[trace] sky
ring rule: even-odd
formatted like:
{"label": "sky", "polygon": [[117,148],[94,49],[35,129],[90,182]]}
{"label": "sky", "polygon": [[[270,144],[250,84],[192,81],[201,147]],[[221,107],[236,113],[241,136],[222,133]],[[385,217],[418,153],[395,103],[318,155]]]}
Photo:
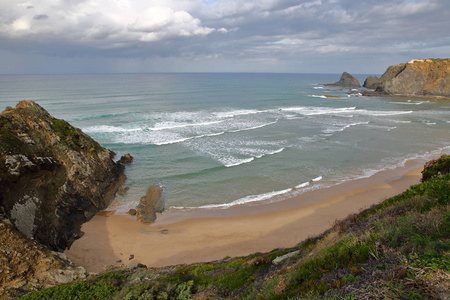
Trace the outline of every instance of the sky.
{"label": "sky", "polygon": [[450,58],[450,0],[201,0],[0,0],[0,74],[68,74],[93,73],[207,72],[268,72],[291,73],[341,73],[345,71],[357,74],[382,74],[389,65],[403,63],[416,58]]}

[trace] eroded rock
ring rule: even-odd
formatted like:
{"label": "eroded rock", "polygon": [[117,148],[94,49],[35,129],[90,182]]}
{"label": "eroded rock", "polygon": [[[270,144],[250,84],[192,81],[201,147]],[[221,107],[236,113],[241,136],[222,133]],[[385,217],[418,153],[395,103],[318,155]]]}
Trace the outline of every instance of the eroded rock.
{"label": "eroded rock", "polygon": [[368,76],[364,82],[363,87],[370,89],[374,89],[374,90],[381,86],[382,81],[381,80],[381,79],[376,76]]}
{"label": "eroded rock", "polygon": [[148,223],[155,222],[156,218],[156,212],[162,212],[164,208],[163,195],[163,190],[161,186],[157,185],[151,185],[148,189],[145,196],[141,197],[139,205],[136,208],[136,214],[138,220],[144,223]]}
{"label": "eroded rock", "polygon": [[73,265],[64,254],[51,251],[44,246],[28,238],[20,232],[6,219],[0,215],[0,287],[0,299],[16,299],[26,293],[49,287],[56,285],[86,278],[88,274],[84,268]]}
{"label": "eroded rock", "polygon": [[375,89],[379,94],[384,95],[414,96],[435,97],[450,97],[450,59],[414,59],[405,64],[401,64],[390,66],[380,78],[381,84]]}
{"label": "eroded rock", "polygon": [[356,88],[361,87],[361,86],[358,80],[350,74],[346,72],[343,72],[340,78],[340,80],[334,83],[326,84],[323,85],[328,86],[332,86],[343,87]]}
{"label": "eroded rock", "polygon": [[117,162],[124,164],[128,164],[132,163],[134,158],[133,159],[133,155],[132,157],[129,153],[121,157],[119,161]]}
{"label": "eroded rock", "polygon": [[62,251],[70,247],[74,240],[82,235],[81,224],[89,220],[99,211],[106,208],[125,179],[122,165],[113,161],[114,153],[104,148],[84,133],[63,120],[54,118],[42,107],[31,101],[20,101],[15,108],[0,113],[0,206],[4,211],[7,218],[27,237],[35,239],[52,250]]}

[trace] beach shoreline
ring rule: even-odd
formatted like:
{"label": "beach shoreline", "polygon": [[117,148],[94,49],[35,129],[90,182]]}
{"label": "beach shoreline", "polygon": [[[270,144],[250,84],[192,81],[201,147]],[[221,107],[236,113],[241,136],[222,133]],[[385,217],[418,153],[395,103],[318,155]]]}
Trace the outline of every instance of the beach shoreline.
{"label": "beach shoreline", "polygon": [[84,236],[73,244],[70,250],[66,251],[67,256],[76,264],[84,267],[90,272],[99,272],[109,266],[135,265],[139,263],[152,267],[160,267],[181,264],[212,261],[226,257],[243,256],[258,252],[267,252],[277,248],[293,247],[304,239],[321,233],[332,225],[335,221],[369,207],[404,191],[412,185],[420,182],[424,162],[423,158],[406,161],[403,166],[378,172],[372,176],[342,183],[331,187],[308,191],[295,197],[278,202],[236,206],[226,209],[206,209],[170,210],[160,215],[154,224],[143,224],[138,222],[132,216],[116,214],[112,211],[102,211],[89,222],[83,225]]}

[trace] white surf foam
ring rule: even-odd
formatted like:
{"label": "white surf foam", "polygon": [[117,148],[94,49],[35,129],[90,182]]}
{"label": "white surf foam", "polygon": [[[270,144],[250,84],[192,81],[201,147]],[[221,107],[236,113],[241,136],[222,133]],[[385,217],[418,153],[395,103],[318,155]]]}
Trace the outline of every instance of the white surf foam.
{"label": "white surf foam", "polygon": [[244,128],[233,130],[226,131],[229,133],[236,133],[238,132],[252,130],[261,128],[275,124],[279,121],[277,120],[272,122],[271,122],[255,126],[251,127]]}
{"label": "white surf foam", "polygon": [[359,110],[358,112],[363,115],[378,116],[388,116],[397,115],[410,114],[414,112],[412,111],[375,111],[363,110]]}
{"label": "white surf foam", "polygon": [[253,110],[231,110],[233,111],[217,112],[213,112],[213,116],[214,115],[220,118],[231,118],[237,116],[253,114],[256,114],[261,112],[263,111]]}
{"label": "white surf foam", "polygon": [[411,123],[411,121],[407,121],[397,120],[393,120],[394,123],[402,123],[406,124]]}
{"label": "white surf foam", "polygon": [[229,162],[225,162],[223,163],[225,167],[232,167],[240,165],[251,162],[252,161],[256,158],[252,157],[250,158],[243,159],[239,159],[233,158],[235,159],[229,159]]}
{"label": "white surf foam", "polygon": [[408,102],[390,102],[392,103],[406,105],[420,105],[425,103],[429,103],[429,101],[423,101],[413,102],[410,100],[406,101]]}
{"label": "white surf foam", "polygon": [[160,142],[153,142],[152,144],[160,146],[162,145],[166,145],[179,143],[187,141],[196,138],[194,137],[190,137],[186,138],[182,138],[173,140],[171,140]]}
{"label": "white surf foam", "polygon": [[295,185],[295,189],[298,189],[306,187],[310,185],[310,182],[305,182],[300,184],[296,186]]}
{"label": "white surf foam", "polygon": [[293,190],[289,188],[289,189],[280,190],[278,191],[274,191],[257,195],[250,195],[236,200],[231,202],[232,203],[218,204],[213,204],[201,206],[198,208],[223,208],[223,209],[238,205],[246,204],[254,202],[258,202],[270,199],[274,197],[282,195],[288,193],[292,191]]}
{"label": "white surf foam", "polygon": [[91,126],[83,128],[82,129],[83,132],[88,133],[104,133],[123,132],[130,132],[143,130],[140,128],[126,128],[114,126],[106,125],[99,125],[97,126]]}
{"label": "white surf foam", "polygon": [[314,182],[316,182],[321,180],[324,178],[321,176],[319,176],[311,180]]}
{"label": "white surf foam", "polygon": [[341,114],[354,113],[356,107],[330,108],[332,107],[288,107],[284,108],[280,108],[281,111],[286,111],[295,112],[299,114],[310,116],[315,115],[326,115]]}
{"label": "white surf foam", "polygon": [[348,128],[352,127],[353,126],[361,125],[365,125],[369,124],[369,121],[365,122],[359,122],[350,124],[340,127],[334,127],[323,130],[322,132],[326,133],[341,132]]}
{"label": "white surf foam", "polygon": [[191,127],[202,126],[206,126],[214,124],[222,123],[224,121],[210,121],[210,122],[190,123],[181,124],[173,123],[174,124],[170,125],[172,123],[163,123],[155,124],[155,126],[147,129],[154,131],[167,130],[181,128]]}

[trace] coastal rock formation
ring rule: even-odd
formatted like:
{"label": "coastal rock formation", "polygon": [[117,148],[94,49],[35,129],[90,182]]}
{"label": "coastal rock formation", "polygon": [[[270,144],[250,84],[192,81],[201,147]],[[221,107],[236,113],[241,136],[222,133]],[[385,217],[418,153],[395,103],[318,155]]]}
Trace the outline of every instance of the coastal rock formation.
{"label": "coastal rock formation", "polygon": [[361,86],[358,80],[347,72],[343,72],[343,73],[340,78],[340,80],[334,83],[329,84],[325,84],[325,86],[334,86],[343,87],[356,88],[361,87]]}
{"label": "coastal rock formation", "polygon": [[379,87],[380,87],[382,82],[381,79],[376,76],[368,76],[364,82],[363,87],[370,89],[374,89],[374,90]]}
{"label": "coastal rock formation", "polygon": [[17,229],[29,238],[35,239],[52,250],[62,251],[70,247],[74,240],[82,236],[81,225],[92,218],[98,211],[107,207],[118,188],[125,179],[122,165],[112,160],[114,153],[104,148],[80,130],[63,120],[54,118],[42,107],[31,101],[20,101],[14,109],[9,107],[0,114],[0,208]]}
{"label": "coastal rock formation", "polygon": [[20,232],[6,219],[0,216],[0,260],[1,264],[0,273],[0,299],[15,299],[26,293],[60,284],[71,282],[77,280],[85,279],[88,274],[84,268],[75,266],[62,254],[51,251],[44,246],[28,238]]}
{"label": "coastal rock formation", "polygon": [[119,161],[117,162],[124,164],[130,164],[132,163],[134,158],[133,159],[133,155],[132,157],[129,153],[121,157]]}
{"label": "coastal rock formation", "polygon": [[450,97],[450,59],[414,59],[405,64],[394,65],[389,67],[380,79],[380,86],[376,87],[376,91],[381,94],[392,95],[419,96],[433,96]]}
{"label": "coastal rock formation", "polygon": [[163,190],[161,186],[157,185],[151,185],[148,189],[145,196],[141,197],[139,205],[136,207],[136,211],[137,219],[143,223],[148,223],[155,222],[156,218],[156,212],[162,212],[164,208],[163,197]]}

